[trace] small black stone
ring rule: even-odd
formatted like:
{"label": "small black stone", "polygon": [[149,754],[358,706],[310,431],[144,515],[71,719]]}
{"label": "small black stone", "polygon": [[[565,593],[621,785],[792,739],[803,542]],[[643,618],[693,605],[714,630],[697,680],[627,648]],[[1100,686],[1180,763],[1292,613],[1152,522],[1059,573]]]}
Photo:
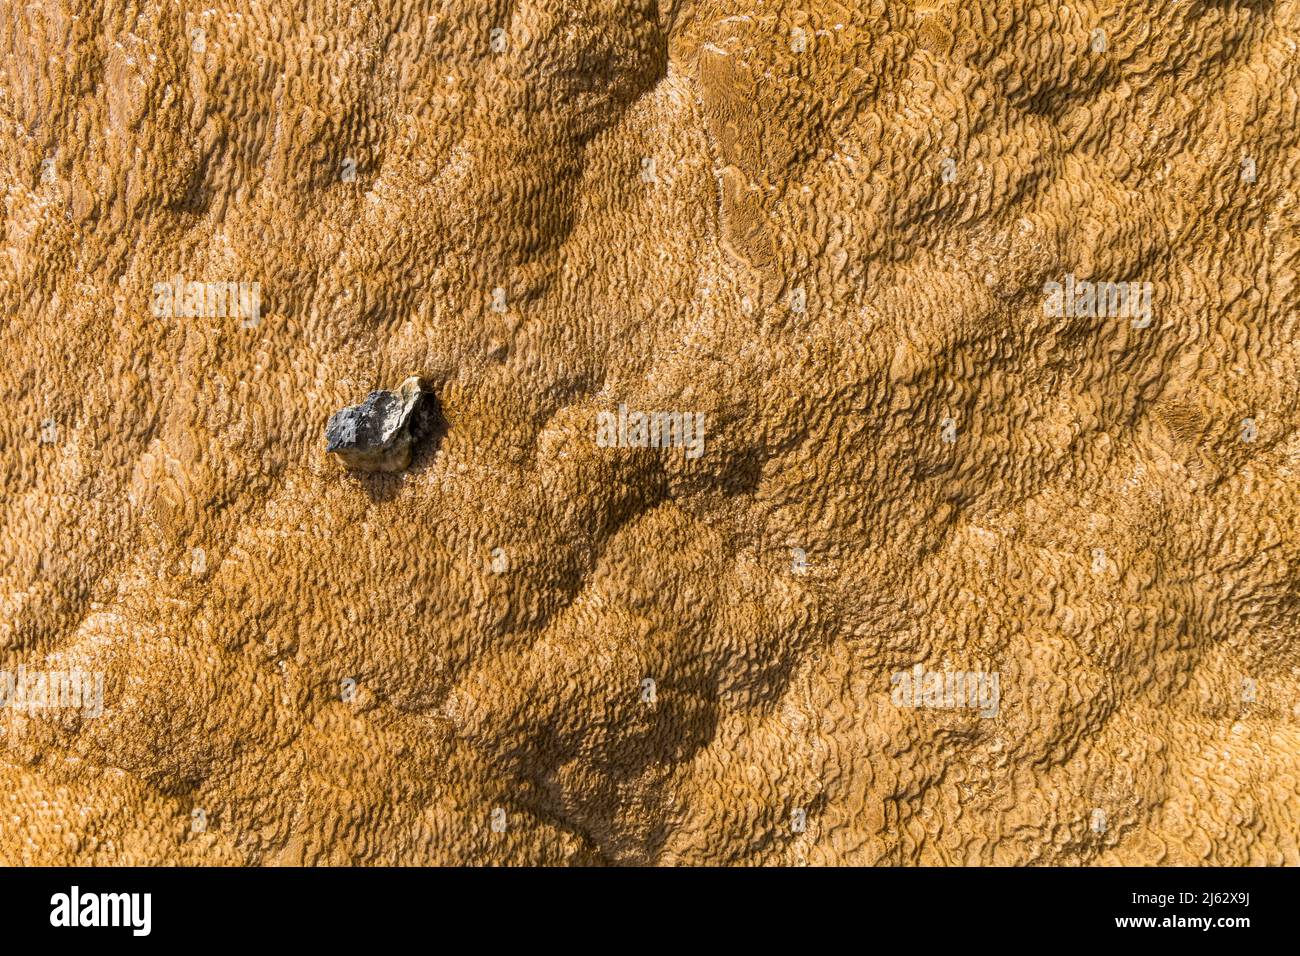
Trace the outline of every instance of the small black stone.
{"label": "small black stone", "polygon": [[332,415],[326,427],[327,452],[337,454],[348,469],[371,472],[387,472],[404,470],[410,463],[413,440],[411,424],[423,393],[418,377],[407,378],[396,392],[382,390],[372,391],[360,405],[345,407]]}

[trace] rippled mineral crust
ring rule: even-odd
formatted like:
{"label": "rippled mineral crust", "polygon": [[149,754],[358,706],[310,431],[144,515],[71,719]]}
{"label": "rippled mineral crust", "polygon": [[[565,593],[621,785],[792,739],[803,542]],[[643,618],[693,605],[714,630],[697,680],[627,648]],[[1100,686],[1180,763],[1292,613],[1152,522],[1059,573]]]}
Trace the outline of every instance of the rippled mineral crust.
{"label": "rippled mineral crust", "polygon": [[[1300,864],[1300,455],[1297,330],[1300,7],[1296,2],[700,2],[588,0],[156,3],[0,3],[0,303],[0,667],[104,673],[103,713],[0,711],[0,864]],[[322,452],[321,432],[331,413],[415,372],[437,393],[446,434],[399,475],[350,476]],[[897,706],[890,677],[914,667],[1000,674],[998,714]],[[705,414],[705,452],[598,446],[596,417],[620,407]],[[1152,321],[1047,314],[1044,285],[1067,277],[1152,283]],[[259,283],[260,316],[157,314],[156,285],[183,281]]]}

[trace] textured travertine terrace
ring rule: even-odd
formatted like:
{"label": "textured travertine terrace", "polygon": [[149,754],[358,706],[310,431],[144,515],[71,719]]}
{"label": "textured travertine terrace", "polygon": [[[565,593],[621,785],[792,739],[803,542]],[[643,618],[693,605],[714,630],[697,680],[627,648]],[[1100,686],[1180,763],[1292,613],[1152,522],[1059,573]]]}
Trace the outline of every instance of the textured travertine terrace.
{"label": "textured travertine terrace", "polygon": [[[1300,863],[1300,455],[1297,324],[1300,7],[1296,2],[711,2],[626,0],[148,3],[0,4],[0,143],[4,228],[0,262],[0,669],[103,672],[103,712],[0,710],[0,863],[636,863],[691,864]],[[332,412],[419,373],[437,395],[444,433],[398,475],[351,476],[323,453],[322,430]],[[620,407],[705,415],[705,452],[597,445],[597,417]],[[898,706],[890,676],[922,669],[1000,675],[998,712]],[[1151,318],[1047,314],[1044,287],[1067,278],[1151,284]],[[258,283],[257,316],[154,306],[157,284]]]}

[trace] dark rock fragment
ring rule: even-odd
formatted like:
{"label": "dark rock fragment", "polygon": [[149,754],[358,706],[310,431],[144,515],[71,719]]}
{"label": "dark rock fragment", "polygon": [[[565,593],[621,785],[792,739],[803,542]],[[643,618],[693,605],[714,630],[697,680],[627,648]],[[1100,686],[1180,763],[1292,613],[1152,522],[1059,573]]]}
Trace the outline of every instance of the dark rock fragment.
{"label": "dark rock fragment", "polygon": [[336,454],[348,469],[365,472],[391,472],[404,470],[410,465],[413,446],[412,421],[424,393],[418,377],[410,377],[404,381],[396,392],[382,390],[372,391],[361,404],[338,410],[330,419],[326,429],[327,452]]}

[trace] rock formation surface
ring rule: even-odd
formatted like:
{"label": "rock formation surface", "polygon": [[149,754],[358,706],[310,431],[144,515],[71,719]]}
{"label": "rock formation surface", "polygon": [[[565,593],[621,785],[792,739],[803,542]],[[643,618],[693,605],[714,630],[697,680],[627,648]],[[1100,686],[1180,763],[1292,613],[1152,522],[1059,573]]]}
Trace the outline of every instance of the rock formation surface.
{"label": "rock formation surface", "polygon": [[[1300,863],[1300,422],[1297,279],[1300,262],[1300,8],[1294,0],[928,0],[391,0],[137,4],[50,0],[0,5],[0,303],[0,671],[25,674],[0,709],[0,864],[1103,864]],[[446,424],[439,448],[398,474],[349,475],[321,447],[330,414],[415,370],[426,377]],[[34,673],[102,675],[102,707],[34,706]],[[596,443],[597,419],[624,409],[669,438]],[[689,458],[670,434],[680,421],[704,423],[703,454]]]}

